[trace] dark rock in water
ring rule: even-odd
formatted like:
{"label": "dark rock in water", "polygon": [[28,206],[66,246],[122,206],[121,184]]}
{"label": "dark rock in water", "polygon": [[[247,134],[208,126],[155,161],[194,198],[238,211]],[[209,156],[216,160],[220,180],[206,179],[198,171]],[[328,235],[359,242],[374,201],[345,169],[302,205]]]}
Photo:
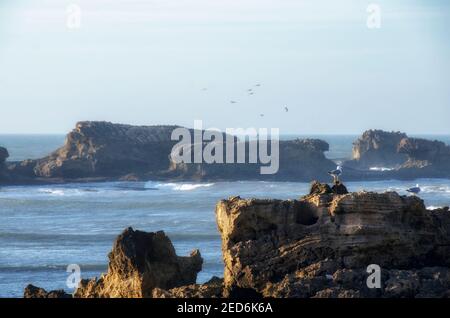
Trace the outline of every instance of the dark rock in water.
{"label": "dark rock in water", "polygon": [[152,297],[153,289],[158,288],[166,290],[186,285],[195,284],[198,272],[201,271],[203,260],[198,250],[194,250],[189,257],[180,257],[176,255],[175,250],[169,238],[162,232],[150,233],[138,231],[128,228],[117,238],[109,257],[108,273],[103,275],[100,279],[82,280],[74,295],[75,298],[131,298]]}
{"label": "dark rock in water", "polygon": [[37,287],[33,285],[29,284],[25,289],[24,292],[24,298],[72,298],[72,295],[68,294],[63,290],[57,290],[48,292],[44,289]]}
{"label": "dark rock in water", "polygon": [[[84,179],[111,180],[143,180],[148,178],[195,180],[296,180],[309,180],[313,178],[324,179],[328,178],[326,173],[336,165],[324,156],[324,152],[329,150],[329,146],[325,141],[314,139],[279,141],[279,171],[274,174],[261,174],[261,167],[270,165],[262,161],[250,162],[250,148],[254,149],[258,146],[255,141],[245,141],[239,142],[237,137],[223,134],[223,142],[203,142],[200,147],[192,146],[189,153],[192,157],[196,148],[203,152],[206,148],[222,148],[224,162],[226,157],[228,143],[234,143],[234,163],[175,163],[171,159],[172,148],[180,141],[171,139],[171,133],[180,126],[135,126],[102,122],[78,122],[74,130],[68,134],[64,145],[45,158],[9,164],[9,171],[16,180],[25,182],[32,179],[47,180],[68,181]],[[237,149],[245,148],[246,163],[237,163]],[[269,142],[268,149],[270,154],[272,149]],[[194,130],[190,128],[191,135],[194,135]]]}
{"label": "dark rock in water", "polygon": [[[257,295],[270,297],[448,297],[450,290],[449,270],[450,262],[450,213],[444,210],[427,211],[420,198],[401,196],[392,191],[384,194],[364,192],[335,195],[327,193],[327,187],[316,185],[319,194],[312,194],[299,200],[288,201],[233,198],[219,202],[216,208],[216,218],[222,238],[222,248],[225,266],[224,277],[225,296],[230,291],[252,291]],[[366,283],[368,277],[367,266],[377,264],[381,269],[381,289],[369,289]]]}
{"label": "dark rock in water", "polygon": [[9,154],[6,148],[0,147],[0,165],[4,164],[6,160],[9,156]]}
{"label": "dark rock in water", "polygon": [[[442,142],[416,138],[409,138],[406,134],[397,132],[386,132],[378,130],[371,130],[366,132],[354,143],[353,152],[353,159],[343,163],[346,173],[346,179],[390,179],[394,178],[403,179],[408,179],[426,177],[437,177],[441,178],[450,177],[450,147]],[[371,167],[384,168],[389,168],[389,171],[367,171]]]}
{"label": "dark rock in water", "polygon": [[[297,139],[293,140],[279,141],[279,170],[274,174],[261,174],[261,167],[269,165],[260,162],[241,164],[237,163],[231,164],[214,163],[210,164],[206,163],[189,164],[185,163],[171,163],[170,172],[175,176],[182,179],[190,179],[201,180],[201,179],[214,180],[281,180],[304,181],[314,179],[319,179],[324,180],[329,178],[327,172],[335,167],[335,163],[325,157],[324,152],[329,150],[329,145],[324,141],[316,139]],[[249,149],[258,147],[255,141],[247,141],[234,144],[235,154],[238,148],[242,147],[246,149],[246,157],[248,158]],[[223,156],[222,161],[226,162],[225,158],[226,154],[226,143],[218,145],[222,150]],[[269,143],[268,148],[270,154],[271,152],[271,147]],[[203,147],[208,146],[205,143]]]}
{"label": "dark rock in water", "polygon": [[439,141],[433,141],[415,138],[405,138],[398,144],[398,152],[408,155],[408,161],[402,165],[406,168],[411,167],[417,167],[422,168],[430,165],[434,165],[438,168],[450,169],[450,147],[444,143]]}
{"label": "dark rock in water", "polygon": [[9,157],[9,154],[6,148],[0,147],[0,180],[5,179],[6,179],[7,175],[5,160]]}
{"label": "dark rock in water", "polygon": [[179,126],[135,126],[109,123],[105,122],[79,122],[74,130],[67,135],[65,145],[49,156],[38,161],[34,169],[36,176],[43,177],[81,178],[86,177],[118,177],[133,173],[140,174],[168,169],[168,156],[175,142],[171,140],[171,132]]}
{"label": "dark rock in water", "polygon": [[387,132],[380,130],[368,130],[357,140],[353,143],[353,156],[354,164],[359,168],[363,168],[367,169],[371,167],[394,167],[402,164],[407,160],[407,156],[398,152],[398,145],[402,139],[407,138],[406,134],[398,132]]}

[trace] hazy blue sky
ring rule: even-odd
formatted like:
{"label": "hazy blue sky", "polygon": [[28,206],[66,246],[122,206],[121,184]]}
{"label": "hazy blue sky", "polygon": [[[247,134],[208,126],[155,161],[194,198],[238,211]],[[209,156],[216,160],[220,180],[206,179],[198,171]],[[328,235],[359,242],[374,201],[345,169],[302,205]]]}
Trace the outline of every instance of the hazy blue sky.
{"label": "hazy blue sky", "polygon": [[[136,124],[177,124],[192,126],[194,119],[202,119],[207,127],[279,127],[282,133],[359,133],[368,128],[378,128],[416,133],[450,133],[450,1],[418,0],[403,1],[397,0],[374,1],[354,0],[146,0],[0,0],[0,133],[66,133],[78,120],[100,120]],[[66,27],[66,7],[71,3],[77,3],[82,9],[81,29],[73,30]],[[381,29],[368,29],[366,7],[372,2],[380,4],[382,11]],[[256,83],[261,83],[252,97],[246,94]],[[290,112],[284,112],[283,106],[289,106]]]}

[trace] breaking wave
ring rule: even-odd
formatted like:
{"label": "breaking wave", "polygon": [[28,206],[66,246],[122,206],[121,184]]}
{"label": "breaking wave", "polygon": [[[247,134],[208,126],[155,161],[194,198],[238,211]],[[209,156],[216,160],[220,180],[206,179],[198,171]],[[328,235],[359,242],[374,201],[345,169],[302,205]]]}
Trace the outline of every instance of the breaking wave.
{"label": "breaking wave", "polygon": [[214,185],[214,183],[160,183],[154,184],[153,182],[149,182],[146,184],[146,188],[155,188],[159,189],[163,188],[167,188],[171,190],[178,191],[190,191],[195,190],[201,188],[208,188]]}

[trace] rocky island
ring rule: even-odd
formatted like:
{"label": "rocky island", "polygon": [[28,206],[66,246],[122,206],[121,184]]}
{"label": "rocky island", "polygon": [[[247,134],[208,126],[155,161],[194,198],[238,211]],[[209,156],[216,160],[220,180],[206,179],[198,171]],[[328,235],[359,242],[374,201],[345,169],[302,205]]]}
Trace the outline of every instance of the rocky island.
{"label": "rocky island", "polygon": [[[280,180],[310,180],[311,178],[326,179],[328,170],[335,168],[335,163],[325,157],[324,152],[330,148],[327,142],[315,139],[280,141],[279,145],[280,153],[280,167],[278,173],[271,175],[260,175],[261,162],[241,164],[174,163],[171,159],[171,151],[178,141],[171,140],[171,132],[180,126],[137,126],[117,124],[106,122],[79,122],[73,131],[68,134],[64,145],[46,157],[39,159],[8,163],[3,175],[0,175],[0,183],[41,183],[64,182],[155,179],[174,180],[257,180],[261,179]],[[247,157],[251,141],[242,141]],[[237,137],[232,137],[236,141],[235,148],[239,146]],[[209,143],[203,143],[202,148],[206,147]],[[219,147],[226,147],[225,142]]]}
{"label": "rocky island", "polygon": [[[224,164],[218,163],[175,163],[171,158],[171,153],[177,141],[171,140],[171,132],[180,126],[137,126],[99,122],[77,122],[75,129],[68,134],[64,145],[44,158],[14,162],[7,162],[8,153],[5,148],[0,148],[0,184],[59,183],[122,180],[170,180],[223,181],[244,180],[307,181],[314,179],[324,181],[328,179],[327,172],[335,168],[336,163],[326,158],[324,153],[329,150],[329,144],[323,140],[309,139],[279,140],[279,169],[276,174],[260,174],[261,162]],[[368,130],[354,142],[352,159],[342,163],[347,181],[359,180],[408,179],[426,177],[434,177],[443,178],[450,177],[450,147],[443,142],[412,138],[403,133]],[[244,146],[247,159],[253,142],[247,140],[241,141],[233,136],[234,148]],[[201,149],[213,145],[214,141],[202,143]],[[227,145],[224,141],[219,147],[225,149]]]}
{"label": "rocky island", "polygon": [[347,170],[348,174],[347,179],[404,179],[427,178],[450,178],[450,146],[441,141],[407,137],[406,133],[396,132],[387,132],[379,130],[370,130],[363,133],[363,135],[354,142],[353,149],[352,159],[343,163]]}
{"label": "rocky island", "polygon": [[[109,271],[99,279],[83,280],[72,297],[148,297],[161,298],[238,297],[316,298],[403,297],[450,297],[450,212],[448,208],[427,211],[422,200],[415,196],[401,196],[395,192],[377,193],[368,192],[346,193],[341,185],[339,193],[325,184],[314,182],[310,194],[297,200],[249,199],[234,197],[219,202],[216,207],[216,220],[222,239],[222,250],[224,265],[224,279],[214,277],[206,284],[196,284],[196,275],[201,270],[202,260],[199,251],[194,250],[189,257],[177,257],[168,237],[162,232],[148,233],[127,229],[118,237],[109,256]],[[25,291],[25,297],[68,297],[61,291],[47,292],[29,284]],[[374,288],[368,286],[368,266],[380,266],[380,287]]]}

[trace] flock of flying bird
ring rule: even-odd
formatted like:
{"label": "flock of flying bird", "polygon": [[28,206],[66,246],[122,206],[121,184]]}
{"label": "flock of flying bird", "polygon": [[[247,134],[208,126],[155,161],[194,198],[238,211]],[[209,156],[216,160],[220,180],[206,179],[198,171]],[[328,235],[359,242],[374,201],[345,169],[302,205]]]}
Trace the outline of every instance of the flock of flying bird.
{"label": "flock of flying bird", "polygon": [[[250,95],[250,96],[255,94],[255,92],[254,88],[251,88],[247,89],[247,94]],[[234,104],[239,103],[235,100],[230,100],[231,105],[232,104]],[[285,105],[284,110],[285,112],[289,112],[289,108],[286,106]],[[261,87],[261,84],[257,83],[259,84],[255,84],[255,87]],[[260,117],[264,117],[264,114],[262,113],[261,112]],[[208,89],[206,88],[201,89],[204,91],[205,91]]]}
{"label": "flock of flying bird", "polygon": [[[336,169],[328,172],[328,174],[332,176],[333,178],[334,183],[335,183],[339,182],[339,177],[342,173],[342,168],[339,164]],[[418,183],[415,187],[413,187],[406,189],[406,191],[415,195],[419,194],[422,191]],[[254,89],[250,87],[247,91],[248,95],[254,95],[255,93]],[[289,109],[286,105],[284,108],[285,112],[289,112]],[[238,102],[234,100],[231,100],[230,102],[231,104],[235,104]],[[255,87],[259,87],[262,85],[260,84],[259,83],[255,85]],[[261,112],[260,117],[264,117],[264,116],[263,112],[262,114]],[[207,88],[203,88],[203,92],[207,90]]]}
{"label": "flock of flying bird", "polygon": [[[328,172],[328,174],[332,176],[333,178],[334,183],[340,182],[339,181],[339,177],[342,173],[342,168],[339,164],[336,169]],[[412,194],[415,195],[417,195],[422,191],[418,183],[415,187],[413,187],[406,189],[407,192]]]}

